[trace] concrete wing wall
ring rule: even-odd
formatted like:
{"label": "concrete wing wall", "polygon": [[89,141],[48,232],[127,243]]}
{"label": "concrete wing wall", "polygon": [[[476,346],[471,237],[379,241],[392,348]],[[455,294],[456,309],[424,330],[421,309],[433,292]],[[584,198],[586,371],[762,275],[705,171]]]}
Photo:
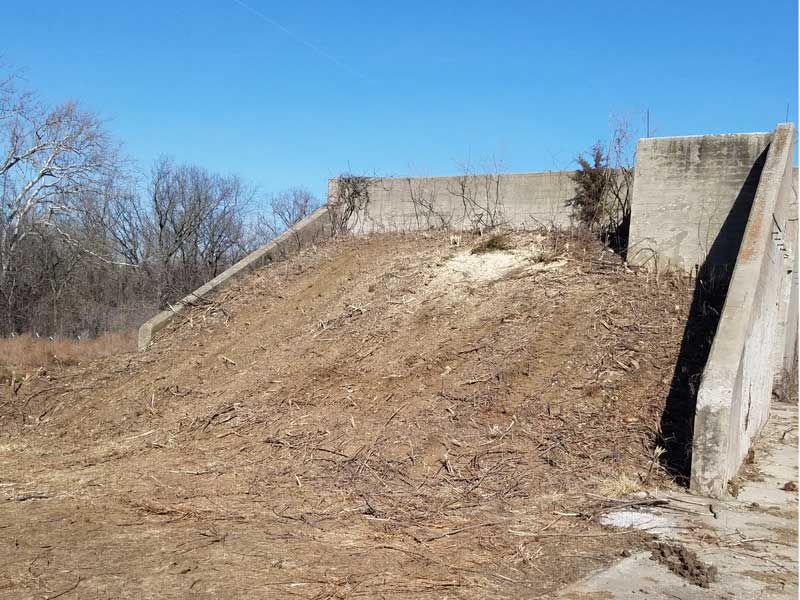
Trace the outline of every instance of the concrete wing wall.
{"label": "concrete wing wall", "polygon": [[[691,487],[693,491],[717,497],[725,495],[728,481],[735,476],[753,441],[768,418],[774,374],[780,366],[774,363],[774,349],[779,343],[779,323],[781,319],[797,320],[797,314],[782,315],[781,308],[794,251],[787,243],[796,239],[796,220],[791,220],[791,209],[796,203],[793,168],[795,130],[792,124],[780,124],[776,130],[768,150],[755,197],[738,254],[721,317],[698,392],[692,452]],[[750,156],[758,150],[754,139]]]}
{"label": "concrete wing wall", "polygon": [[797,366],[798,316],[798,271],[799,265],[797,247],[798,227],[798,167],[793,167],[793,195],[791,200],[784,239],[785,247],[784,254],[787,265],[786,282],[782,297],[779,306],[780,315],[776,345],[774,351],[773,362],[776,367],[776,372],[781,378],[785,376]]}
{"label": "concrete wing wall", "polygon": [[764,133],[712,135],[640,139],[638,145],[634,182],[628,259],[631,264],[656,266],[669,263],[689,270],[706,262],[715,265],[732,265],[736,257],[772,134]]}
{"label": "concrete wing wall", "polygon": [[326,206],[322,206],[306,218],[265,245],[250,254],[219,275],[185,297],[178,303],[152,317],[141,326],[138,333],[138,346],[140,350],[147,347],[156,333],[168,325],[170,321],[193,305],[205,302],[210,294],[241,276],[280,257],[296,251],[306,244],[311,243],[328,232],[330,227],[330,215]]}
{"label": "concrete wing wall", "polygon": [[[350,226],[353,233],[363,233],[387,231],[406,231],[436,228],[471,229],[477,225],[508,224],[519,227],[565,226],[570,223],[571,209],[566,205],[574,195],[575,186],[570,177],[575,171],[545,171],[547,172],[474,174],[462,176],[374,178],[370,180],[368,205],[351,219]],[[338,196],[339,179],[330,179],[328,196],[329,203],[335,203]],[[481,221],[480,211],[486,213]]]}

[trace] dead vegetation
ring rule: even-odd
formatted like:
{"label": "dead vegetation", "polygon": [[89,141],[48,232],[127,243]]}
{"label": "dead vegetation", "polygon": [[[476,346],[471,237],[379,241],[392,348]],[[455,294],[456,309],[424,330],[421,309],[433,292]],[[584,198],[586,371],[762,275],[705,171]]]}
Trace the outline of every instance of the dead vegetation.
{"label": "dead vegetation", "polygon": [[488,252],[508,250],[513,248],[510,238],[510,234],[506,232],[500,232],[487,235],[485,240],[483,240],[473,247],[470,254],[480,254]]}
{"label": "dead vegetation", "polygon": [[100,358],[133,351],[136,346],[136,333],[133,329],[124,331],[105,333],[98,336],[86,339],[37,337],[29,334],[0,338],[0,366],[11,370],[30,371],[40,368],[72,366]]}
{"label": "dead vegetation", "polygon": [[[260,270],[203,306],[198,306],[157,339],[148,353],[123,355],[26,381],[16,395],[0,397],[0,523],[8,559],[0,579],[0,597],[56,593],[74,586],[79,597],[183,597],[187,594],[310,598],[541,597],[616,558],[623,550],[646,547],[636,532],[607,530],[597,522],[597,496],[673,484],[659,463],[659,421],[675,365],[692,292],[687,281],[653,279],[625,268],[620,259],[586,237],[554,239],[533,233],[509,233],[516,264],[497,262],[500,251],[479,255],[454,250],[446,233],[340,238]],[[449,279],[441,279],[464,255],[487,263]],[[544,252],[560,258],[541,269],[535,259]]]}

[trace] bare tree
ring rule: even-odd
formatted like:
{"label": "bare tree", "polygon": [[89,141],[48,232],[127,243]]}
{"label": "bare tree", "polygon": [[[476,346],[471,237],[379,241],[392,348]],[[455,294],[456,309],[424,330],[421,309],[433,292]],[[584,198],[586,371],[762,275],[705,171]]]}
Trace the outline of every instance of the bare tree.
{"label": "bare tree", "polygon": [[[321,204],[318,199],[306,188],[294,187],[274,195],[268,201],[269,210],[267,214],[259,214],[255,224],[256,236],[264,243],[289,230],[316,210]],[[293,232],[298,248],[301,244],[299,232]]]}
{"label": "bare tree", "polygon": [[[132,219],[140,219],[143,241],[138,261],[150,272],[157,283],[159,302],[163,305],[218,274],[241,254],[246,245],[244,230],[245,215],[253,199],[253,191],[248,188],[235,176],[226,177],[214,174],[196,166],[176,165],[168,158],[159,159],[152,169],[146,207],[127,207],[121,214],[119,237],[125,234],[136,225],[128,226]],[[125,251],[132,254],[133,250],[129,246]]]}
{"label": "bare tree", "polygon": [[[49,110],[31,94],[17,92],[12,77],[0,81],[0,304],[0,335],[27,330],[49,335],[93,335],[104,331],[137,325],[159,308],[179,299],[238,260],[254,243],[250,214],[254,192],[237,177],[220,175],[197,166],[177,164],[166,157],[155,162],[147,182],[137,181],[98,118],[71,101]],[[317,201],[306,190],[296,189],[274,197],[272,223],[277,229],[289,226],[313,211]]]}
{"label": "bare tree", "polygon": [[277,223],[282,230],[292,227],[305,218],[320,206],[319,200],[306,188],[291,188],[274,196],[271,201],[271,209]]}
{"label": "bare tree", "polygon": [[16,292],[18,263],[24,256],[19,249],[28,237],[39,235],[48,228],[60,229],[61,222],[78,209],[77,200],[81,195],[100,189],[121,165],[118,149],[107,134],[97,116],[80,108],[76,102],[67,102],[49,110],[31,94],[17,91],[12,77],[0,82],[0,288],[9,314]]}
{"label": "bare tree", "polygon": [[0,187],[2,227],[0,231],[0,278],[4,277],[11,266],[17,245],[37,226],[50,225],[56,216],[74,210],[73,200],[80,193],[100,188],[107,177],[119,164],[117,149],[112,145],[96,116],[80,110],[77,104],[70,102],[48,111],[32,103],[16,105],[3,113],[0,119],[0,142],[2,146],[2,156],[0,164]]}

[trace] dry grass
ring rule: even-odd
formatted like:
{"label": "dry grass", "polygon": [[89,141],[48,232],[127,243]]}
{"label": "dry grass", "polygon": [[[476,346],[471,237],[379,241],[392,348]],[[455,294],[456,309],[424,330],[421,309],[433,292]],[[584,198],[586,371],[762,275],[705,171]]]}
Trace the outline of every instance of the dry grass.
{"label": "dry grass", "polygon": [[598,489],[599,494],[611,498],[621,498],[643,489],[642,483],[625,472],[620,472],[614,476],[602,481]]}
{"label": "dry grass", "polygon": [[797,403],[798,399],[798,360],[793,360],[791,369],[784,369],[782,373],[779,381],[773,393],[777,399],[784,402]]}
{"label": "dry grass", "polygon": [[136,330],[126,330],[125,331],[105,333],[95,338],[80,340],[68,338],[38,338],[31,335],[23,335],[11,338],[0,338],[0,365],[18,368],[32,368],[75,365],[87,360],[133,351],[136,347]]}

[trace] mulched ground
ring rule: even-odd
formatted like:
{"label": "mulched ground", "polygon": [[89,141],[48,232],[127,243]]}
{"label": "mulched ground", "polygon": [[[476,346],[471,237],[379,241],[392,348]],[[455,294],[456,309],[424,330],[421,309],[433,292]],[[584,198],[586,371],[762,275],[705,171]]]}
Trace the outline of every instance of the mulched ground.
{"label": "mulched ground", "polygon": [[605,500],[641,488],[675,485],[660,464],[659,423],[674,374],[692,296],[692,282],[629,270],[617,256],[578,234],[542,234],[510,233],[510,248],[471,255],[480,240],[465,235],[457,248],[446,234],[384,235],[332,241],[260,270],[196,308],[159,337],[149,350],[31,376],[14,395],[8,388],[0,398],[0,598],[294,597],[307,598],[513,598],[543,595],[615,560],[627,549],[644,547],[637,535],[603,528],[596,522]]}

